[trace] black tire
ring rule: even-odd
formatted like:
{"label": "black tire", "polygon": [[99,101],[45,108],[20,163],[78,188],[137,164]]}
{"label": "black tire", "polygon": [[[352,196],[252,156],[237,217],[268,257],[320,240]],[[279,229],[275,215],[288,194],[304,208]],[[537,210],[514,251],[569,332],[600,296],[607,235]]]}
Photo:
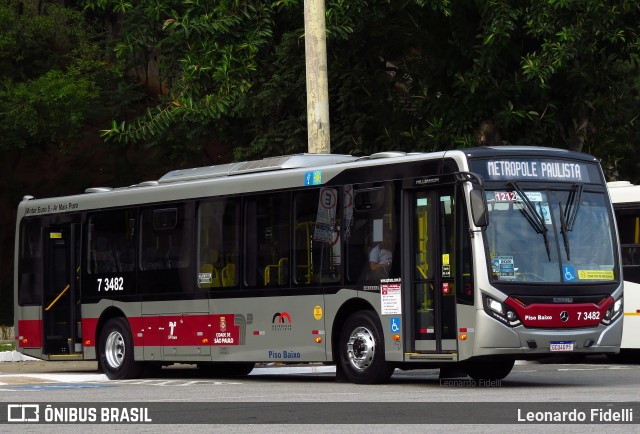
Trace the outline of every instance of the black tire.
{"label": "black tire", "polygon": [[386,361],[384,351],[384,340],[379,321],[376,315],[370,311],[360,311],[352,314],[345,323],[340,333],[338,345],[338,353],[340,366],[345,377],[348,381],[358,384],[373,384],[386,382],[392,374],[395,369]]}
{"label": "black tire", "polygon": [[483,380],[500,380],[506,377],[511,371],[515,363],[515,359],[508,359],[475,360],[468,362],[465,367],[465,370],[470,377],[476,381]]}
{"label": "black tire", "polygon": [[636,365],[640,363],[640,350],[634,349],[621,349],[620,353],[616,354],[607,354],[606,357],[613,362],[618,363],[632,364],[636,364]]}
{"label": "black tire", "polygon": [[133,339],[128,322],[123,318],[119,317],[108,320],[101,332],[99,342],[99,356],[98,358],[100,366],[109,379],[113,380],[139,378],[142,371],[143,364],[134,361],[134,354]]}
{"label": "black tire", "polygon": [[211,363],[199,363],[197,366],[205,375],[216,378],[242,377],[247,375],[255,368],[255,363],[251,362],[215,362]]}
{"label": "black tire", "polygon": [[141,371],[140,376],[145,378],[162,377],[162,369],[163,365],[155,362],[143,362],[141,367]]}

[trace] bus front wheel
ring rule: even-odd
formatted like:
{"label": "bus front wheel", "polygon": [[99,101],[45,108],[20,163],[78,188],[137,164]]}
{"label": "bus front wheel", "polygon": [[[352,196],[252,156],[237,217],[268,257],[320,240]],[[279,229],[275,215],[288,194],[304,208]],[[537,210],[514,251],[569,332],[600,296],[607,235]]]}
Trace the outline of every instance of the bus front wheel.
{"label": "bus front wheel", "polygon": [[125,319],[120,317],[110,319],[105,325],[100,335],[99,346],[99,361],[101,369],[107,376],[110,380],[138,378],[142,371],[142,364],[134,361],[134,351],[133,340],[129,325]]}
{"label": "bus front wheel", "polygon": [[387,381],[395,369],[385,361],[383,337],[378,319],[372,311],[360,311],[352,314],[345,323],[341,331],[339,341],[339,362],[345,377],[348,381],[359,384],[368,384],[381,383]]}

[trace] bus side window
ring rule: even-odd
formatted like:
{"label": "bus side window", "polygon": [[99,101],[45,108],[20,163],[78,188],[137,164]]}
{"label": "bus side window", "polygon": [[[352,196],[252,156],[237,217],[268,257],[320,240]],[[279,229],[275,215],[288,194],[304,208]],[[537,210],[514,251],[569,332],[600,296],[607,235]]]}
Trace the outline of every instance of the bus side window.
{"label": "bus side window", "polygon": [[105,273],[130,272],[134,270],[135,258],[135,233],[136,211],[131,209],[116,210],[99,212],[90,216],[88,249],[89,273]]}
{"label": "bus side window", "polygon": [[616,210],[616,218],[620,238],[624,279],[631,282],[640,283],[640,213],[636,210],[626,210]]}
{"label": "bus side window", "polygon": [[245,212],[247,235],[245,239],[245,281],[248,286],[269,287],[289,285],[290,253],[290,235],[291,231],[290,218],[290,196],[287,192],[278,194],[266,194],[252,197],[246,200]]}
{"label": "bus side window", "polygon": [[627,246],[622,246],[622,257],[623,265],[628,266],[640,266],[640,247],[632,246],[633,247]]}
{"label": "bus side window", "polygon": [[460,187],[458,193],[460,199],[458,199],[459,207],[460,212],[456,212],[456,224],[459,227],[457,231],[460,235],[460,239],[457,244],[457,262],[459,261],[462,273],[461,281],[462,287],[455,291],[457,302],[462,304],[473,305],[474,301],[474,279],[473,270],[471,240],[469,231],[470,227],[467,210],[464,200],[461,200],[463,193]]}
{"label": "bus side window", "polygon": [[294,204],[294,256],[295,262],[293,266],[295,283],[302,285],[317,283],[323,284],[336,283],[341,280],[342,268],[342,254],[339,225],[337,217],[338,201],[338,189],[332,188],[320,188],[303,191],[295,195]]}
{"label": "bus side window", "polygon": [[[394,183],[385,183],[384,185],[372,187],[368,186],[359,188],[354,186],[352,193],[353,205],[352,209],[347,209],[348,202],[345,202],[345,215],[350,215],[349,224],[345,231],[347,262],[347,277],[349,281],[355,283],[380,284],[380,277],[397,277],[400,269],[397,249],[399,237],[394,198]],[[372,250],[380,248],[384,243],[384,249],[391,253],[388,264],[384,264],[384,273],[373,271],[370,262]]]}
{"label": "bus side window", "polygon": [[21,225],[20,236],[20,251],[18,267],[19,271],[18,304],[23,305],[38,304],[42,302],[43,279],[43,268],[42,253],[43,249],[42,230],[42,222],[40,218],[34,218],[30,219],[24,219]]}
{"label": "bus side window", "polygon": [[94,271],[97,273],[112,273],[117,271],[116,260],[109,242],[104,236],[99,236],[96,241],[95,248],[92,252],[94,265]]}
{"label": "bus side window", "polygon": [[199,267],[198,287],[203,288],[213,288],[236,287],[236,259],[238,255],[239,224],[238,211],[238,200],[230,198],[201,202],[199,208],[199,224],[198,228],[199,246]]}
{"label": "bus side window", "polygon": [[140,262],[142,270],[184,269],[190,265],[189,254],[192,237],[190,233],[193,217],[189,211],[192,207],[177,203],[175,206],[154,209],[150,208],[143,210],[141,214],[141,239],[142,253]]}

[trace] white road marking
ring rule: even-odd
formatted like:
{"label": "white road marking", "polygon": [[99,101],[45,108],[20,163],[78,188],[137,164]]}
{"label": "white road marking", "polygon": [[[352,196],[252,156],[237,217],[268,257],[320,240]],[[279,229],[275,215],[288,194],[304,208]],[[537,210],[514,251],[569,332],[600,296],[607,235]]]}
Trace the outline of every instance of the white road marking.
{"label": "white road marking", "polygon": [[[11,378],[27,378],[54,383],[106,383],[143,384],[159,386],[208,384],[242,384],[235,381],[221,381],[213,378],[210,380],[205,379],[197,380],[187,379],[183,380],[163,379],[143,379],[121,380],[113,381],[108,379],[106,375],[101,373],[83,374],[57,373],[53,374],[49,373],[18,373],[14,374],[0,374],[0,386],[13,386],[27,384],[22,382],[16,383],[6,381]],[[283,367],[256,368],[248,375],[269,375],[314,374],[335,373],[335,366],[326,366]]]}

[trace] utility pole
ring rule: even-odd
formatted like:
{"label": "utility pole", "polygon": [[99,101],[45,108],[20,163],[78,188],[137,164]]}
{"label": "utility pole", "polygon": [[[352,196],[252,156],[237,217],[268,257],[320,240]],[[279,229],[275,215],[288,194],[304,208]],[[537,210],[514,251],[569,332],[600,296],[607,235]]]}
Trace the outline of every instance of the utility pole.
{"label": "utility pole", "polygon": [[328,90],[325,12],[325,0],[304,0],[305,44],[307,107],[308,145],[308,152],[326,154],[330,153],[329,103]]}

